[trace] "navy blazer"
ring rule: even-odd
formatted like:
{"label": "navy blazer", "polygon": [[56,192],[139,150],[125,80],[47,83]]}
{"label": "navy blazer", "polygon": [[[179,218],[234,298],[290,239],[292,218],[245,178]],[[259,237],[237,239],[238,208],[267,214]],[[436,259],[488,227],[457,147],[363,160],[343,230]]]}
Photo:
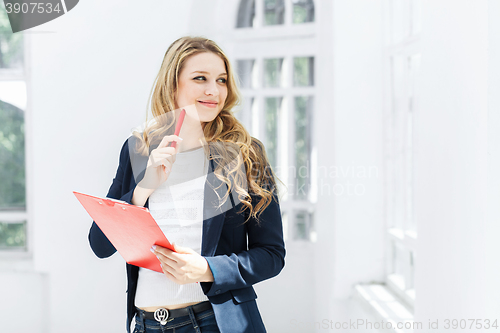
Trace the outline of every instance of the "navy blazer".
{"label": "navy blazer", "polygon": [[[284,266],[285,251],[281,215],[278,198],[275,192],[272,201],[259,217],[260,225],[251,217],[248,222],[243,223],[248,216],[248,209],[241,214],[237,213],[243,205],[240,201],[236,206],[232,194],[221,208],[217,208],[218,204],[217,193],[222,197],[228,189],[224,186],[217,186],[223,183],[214,176],[214,160],[210,160],[210,168],[204,190],[204,204],[201,255],[206,259],[214,277],[214,282],[200,282],[203,291],[211,303],[214,311],[217,324],[221,333],[260,333],[266,331],[255,300],[257,296],[252,285],[273,277],[280,273]],[[138,139],[131,135],[122,146],[118,168],[114,179],[106,197],[122,200],[131,204],[133,193],[137,184],[133,174],[138,164],[143,172],[137,176],[137,183],[143,179],[149,157],[133,153],[130,156],[129,144]],[[89,233],[90,247],[99,258],[109,257],[117,251],[94,222]],[[128,285],[127,294],[127,332],[129,332],[135,309],[134,301],[136,292],[139,267],[126,263]],[[250,192],[253,208],[260,198]],[[148,207],[149,198],[143,206]]]}

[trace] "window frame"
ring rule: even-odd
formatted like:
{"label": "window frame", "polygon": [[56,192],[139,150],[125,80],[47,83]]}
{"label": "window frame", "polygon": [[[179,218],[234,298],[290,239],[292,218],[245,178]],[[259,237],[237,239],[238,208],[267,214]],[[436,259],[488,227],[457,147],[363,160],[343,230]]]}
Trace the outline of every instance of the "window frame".
{"label": "window frame", "polygon": [[25,230],[26,244],[26,248],[0,248],[0,260],[5,263],[9,261],[30,260],[33,258],[33,218],[32,203],[33,189],[32,178],[33,168],[28,166],[33,165],[32,143],[32,136],[31,138],[32,128],[31,116],[32,104],[31,93],[32,89],[31,74],[31,37],[29,33],[23,32],[17,32],[23,34],[23,70],[19,71],[6,69],[0,71],[0,81],[7,81],[20,80],[25,82],[26,88],[27,103],[24,112],[25,157],[25,178],[26,200],[26,209],[22,211],[18,210],[12,210],[0,211],[0,220],[8,221],[20,216],[24,217],[26,222]]}
{"label": "window frame", "polygon": [[[414,88],[410,97],[410,85],[416,86],[415,82],[416,78],[411,76],[408,61],[415,55],[421,56],[420,22],[414,22],[416,15],[415,9],[419,10],[418,0],[409,0],[402,2],[387,0],[386,14],[389,19],[386,28],[386,42],[384,46],[385,98],[386,102],[384,116],[384,183],[385,187],[384,196],[384,202],[386,229],[386,249],[385,282],[388,288],[396,295],[413,311],[415,298],[414,278],[418,236],[415,218],[414,193],[414,178],[415,170],[414,165],[416,134],[413,119],[411,123],[411,133],[407,132],[408,118],[410,113],[414,116],[418,109],[418,93]],[[401,288],[399,275],[393,274],[395,268],[394,259],[393,242],[403,248],[408,254],[413,253],[412,261],[413,268],[406,267],[404,273],[405,287]],[[405,96],[402,104],[398,99],[402,96],[396,96],[396,85],[394,81],[394,62],[395,57],[400,57],[403,64],[402,85],[397,87]],[[394,199],[397,194],[403,197],[401,207],[395,209]],[[399,6],[406,17],[396,17],[394,5]],[[399,167],[394,163],[399,159],[400,167],[398,171],[402,176],[397,177],[393,175],[394,170]],[[411,135],[411,148],[408,147],[408,135]],[[409,194],[408,179],[412,182],[411,190]],[[412,216],[408,216],[408,205],[412,206],[409,212]],[[412,162],[408,163],[407,154],[409,154]],[[401,192],[393,190],[396,185]],[[395,25],[400,29],[396,32]],[[399,215],[395,212],[402,210]],[[402,147],[400,150],[394,147]],[[410,108],[410,98],[412,103]]]}
{"label": "window frame", "polygon": [[[232,60],[235,64],[237,60],[254,60],[257,84],[248,88],[241,89],[242,98],[254,98],[254,109],[259,110],[257,115],[252,114],[251,125],[251,135],[265,140],[265,124],[262,120],[264,116],[265,97],[282,97],[281,112],[285,120],[278,128],[278,161],[279,169],[277,175],[287,186],[287,192],[281,192],[283,196],[280,207],[284,220],[284,238],[288,241],[307,243],[314,242],[316,237],[314,217],[316,212],[317,190],[316,180],[312,178],[314,174],[315,161],[314,120],[308,124],[310,128],[310,148],[309,155],[311,159],[309,173],[310,181],[308,198],[304,200],[295,199],[290,190],[295,191],[295,182],[290,171],[290,166],[295,167],[294,139],[295,131],[294,117],[295,113],[295,97],[302,96],[312,97],[313,110],[317,102],[317,82],[313,82],[313,86],[294,86],[293,67],[295,57],[312,57],[314,62],[312,78],[318,78],[317,65],[320,57],[316,40],[318,31],[317,16],[313,17],[315,21],[297,24],[292,23],[293,5],[292,0],[285,0],[284,25],[263,25],[263,0],[255,0],[255,23],[254,27],[236,28],[237,24],[233,25],[233,30],[228,32],[228,39],[234,44]],[[283,58],[282,71],[283,85],[277,87],[264,87],[264,59]],[[265,48],[245,48],[237,47],[247,42],[264,44],[269,42],[285,40],[291,38],[297,39],[300,44],[285,49]],[[308,214],[309,223],[306,229],[310,231],[308,240],[293,238],[296,228],[296,217],[295,212],[304,211]],[[250,106],[245,105],[241,110],[249,110]],[[316,1],[314,1],[315,11],[317,10]]]}
{"label": "window frame", "polygon": [[[250,41],[254,40],[267,39],[296,38],[313,38],[317,36],[319,27],[316,23],[317,15],[314,16],[314,21],[294,24],[293,21],[293,4],[292,0],[284,0],[284,24],[270,25],[264,25],[264,0],[255,0],[255,8],[254,27],[237,27],[238,13],[238,9],[234,16],[236,21],[232,24],[233,29],[228,34],[230,40],[241,42],[246,40]],[[317,1],[313,1],[316,14],[317,10]],[[237,7],[239,9],[239,2]]]}

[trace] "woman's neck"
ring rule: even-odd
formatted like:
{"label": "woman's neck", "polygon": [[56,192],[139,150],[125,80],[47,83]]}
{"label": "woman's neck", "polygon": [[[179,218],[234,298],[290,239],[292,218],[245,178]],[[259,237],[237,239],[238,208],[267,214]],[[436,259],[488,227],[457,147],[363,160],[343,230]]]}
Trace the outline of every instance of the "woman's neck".
{"label": "woman's neck", "polygon": [[195,149],[201,147],[202,145],[206,145],[206,140],[205,140],[202,126],[200,122],[193,123],[186,117],[181,128],[179,135],[183,140],[177,144],[178,152],[181,152]]}

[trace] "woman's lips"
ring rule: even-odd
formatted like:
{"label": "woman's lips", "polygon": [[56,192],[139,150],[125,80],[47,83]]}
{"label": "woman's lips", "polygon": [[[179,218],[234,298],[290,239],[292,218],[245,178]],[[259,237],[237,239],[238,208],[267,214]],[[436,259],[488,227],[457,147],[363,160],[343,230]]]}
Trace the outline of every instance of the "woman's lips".
{"label": "woman's lips", "polygon": [[213,103],[207,102],[197,101],[200,103],[205,106],[210,108],[214,108],[217,107],[217,103]]}

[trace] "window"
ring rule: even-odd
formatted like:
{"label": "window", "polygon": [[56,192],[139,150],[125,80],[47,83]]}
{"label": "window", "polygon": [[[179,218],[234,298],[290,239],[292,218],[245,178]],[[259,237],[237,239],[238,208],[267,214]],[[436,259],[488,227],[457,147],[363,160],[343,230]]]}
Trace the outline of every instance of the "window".
{"label": "window", "polygon": [[19,33],[13,34],[10,25],[8,17],[3,4],[0,8],[0,185],[0,251],[27,251],[27,220],[25,158],[25,113],[27,101],[27,96],[25,62],[25,39],[23,34]]}
{"label": "window", "polygon": [[284,86],[282,80],[282,70],[283,58],[278,58],[274,59],[264,59],[264,78],[263,87],[280,87]]}
{"label": "window", "polygon": [[296,240],[309,240],[310,236],[312,232],[311,230],[313,226],[312,225],[312,214],[306,210],[294,210],[295,219],[294,230],[292,238]]}
{"label": "window", "polygon": [[264,0],[264,25],[275,25],[284,24],[284,0]]}
{"label": "window", "polygon": [[249,28],[258,29],[262,27],[289,27],[292,25],[300,25],[304,28],[304,23],[311,23],[315,21],[315,8],[313,0],[240,0],[238,7],[235,28]]}
{"label": "window", "polygon": [[310,22],[314,22],[314,4],[312,0],[292,0],[293,6],[293,22],[294,24]]}
{"label": "window", "polygon": [[[313,189],[311,171],[314,167],[313,149],[315,144],[312,139],[315,90],[314,76],[316,55],[308,47],[315,36],[315,29],[308,30],[300,36],[295,36],[290,28],[301,23],[314,22],[314,5],[312,0],[252,0],[252,7],[245,13],[241,11],[244,6],[248,6],[249,1],[241,0],[238,9],[238,20],[247,20],[252,16],[253,22],[251,35],[249,30],[231,35],[234,43],[236,70],[238,75],[243,96],[243,104],[236,115],[250,132],[250,134],[263,142],[271,165],[276,174],[286,185],[286,190],[278,183],[279,189],[283,196],[281,207],[285,239],[290,238],[295,241],[315,241],[314,216],[316,196]],[[290,38],[297,38],[292,43],[298,47],[289,48]],[[253,43],[254,47],[245,47],[245,41]],[[238,22],[237,27],[245,25]]]}
{"label": "window", "polygon": [[254,26],[255,12],[255,4],[254,0],[242,0],[240,3],[238,11],[237,23],[236,27],[239,28],[252,27]]}
{"label": "window", "polygon": [[311,127],[312,122],[313,98],[312,96],[296,96],[294,99],[294,113],[295,127],[294,131],[295,137],[295,165],[297,171],[295,177],[295,188],[294,195],[297,200],[307,200],[310,193],[311,177],[311,164],[310,166],[312,146],[311,146],[312,138]]}
{"label": "window", "polygon": [[387,245],[388,257],[386,282],[389,288],[401,297],[408,305],[412,306],[415,296],[413,283],[416,257],[417,223],[414,218],[413,195],[414,189],[413,176],[414,128],[413,121],[415,112],[418,112],[418,92],[415,88],[415,83],[418,77],[421,56],[419,40],[420,24],[420,0],[392,0],[389,7],[390,11],[390,28],[388,32],[386,50],[386,61],[391,84],[386,90],[389,95],[390,106],[386,111],[384,120],[385,124],[385,182],[386,186],[385,197],[385,207],[387,219]]}
{"label": "window", "polygon": [[248,59],[242,60],[244,59],[240,60],[237,60],[236,65],[237,63],[236,70],[241,81],[240,82],[240,87],[244,89],[256,88],[253,86],[255,82],[254,75],[254,60],[252,59]]}
{"label": "window", "polygon": [[282,97],[265,97],[265,111],[264,109],[265,116],[265,128],[266,148],[266,152],[268,156],[271,165],[275,170],[278,165],[278,144],[279,140],[278,129],[278,122],[282,117],[281,111]]}
{"label": "window", "polygon": [[[255,81],[256,73],[256,66],[254,66],[255,61],[252,59],[240,59],[236,61],[236,67],[235,69],[239,80],[240,89],[243,91],[250,91],[255,87],[256,79]],[[250,132],[252,132],[252,130],[256,125],[253,124],[253,121],[251,116],[253,112],[254,106],[256,107],[255,98],[244,93],[241,109],[235,112],[235,116],[243,123]]]}
{"label": "window", "polygon": [[314,86],[314,57],[294,57],[294,86]]}

